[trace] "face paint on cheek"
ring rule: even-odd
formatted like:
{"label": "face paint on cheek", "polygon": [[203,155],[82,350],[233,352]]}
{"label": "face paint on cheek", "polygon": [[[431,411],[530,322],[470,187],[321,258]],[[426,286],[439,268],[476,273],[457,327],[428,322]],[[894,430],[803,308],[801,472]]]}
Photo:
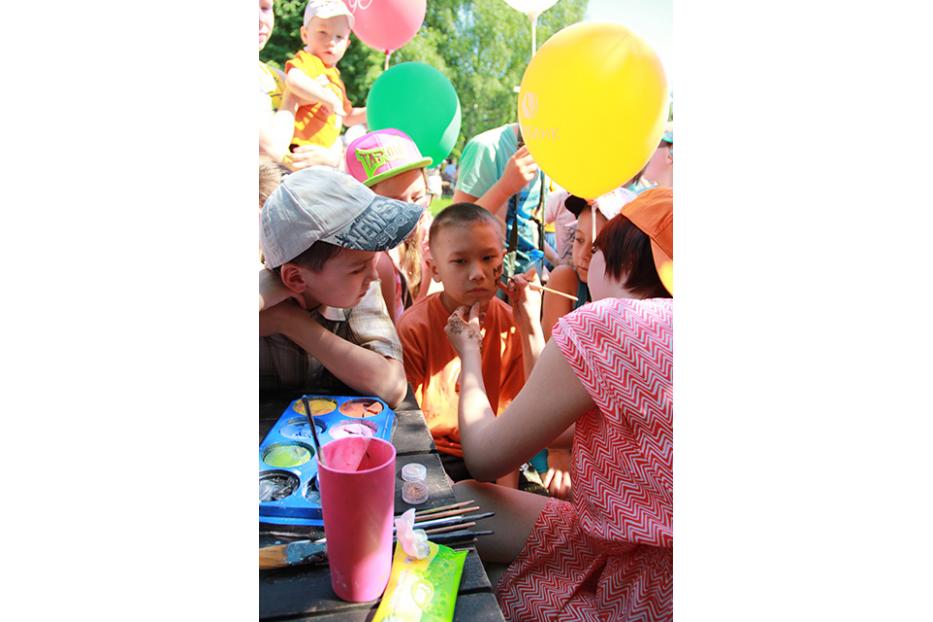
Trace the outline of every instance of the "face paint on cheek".
{"label": "face paint on cheek", "polygon": [[504,265],[501,261],[493,269],[493,275],[494,279],[498,279],[503,273]]}

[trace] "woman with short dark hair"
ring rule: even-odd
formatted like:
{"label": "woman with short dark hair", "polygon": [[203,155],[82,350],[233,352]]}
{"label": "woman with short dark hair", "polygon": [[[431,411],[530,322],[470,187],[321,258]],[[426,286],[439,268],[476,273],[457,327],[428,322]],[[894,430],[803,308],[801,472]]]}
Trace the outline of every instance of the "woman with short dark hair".
{"label": "woman with short dark hair", "polygon": [[[456,483],[454,494],[495,512],[493,535],[479,540],[478,549],[484,561],[510,564],[495,588],[506,619],[518,620],[672,620],[673,479],[672,474],[672,192],[668,189],[648,190],[626,206],[597,237],[589,275],[594,301],[559,319],[520,393],[499,418],[490,410],[481,373],[480,334],[476,309],[459,308],[450,318],[446,333],[462,362],[459,420],[465,463],[474,477],[488,481],[514,469],[544,447],[572,434],[573,500],[566,501],[472,481]],[[517,325],[530,342],[540,338],[540,296],[532,294],[522,276],[515,278],[510,290]]]}

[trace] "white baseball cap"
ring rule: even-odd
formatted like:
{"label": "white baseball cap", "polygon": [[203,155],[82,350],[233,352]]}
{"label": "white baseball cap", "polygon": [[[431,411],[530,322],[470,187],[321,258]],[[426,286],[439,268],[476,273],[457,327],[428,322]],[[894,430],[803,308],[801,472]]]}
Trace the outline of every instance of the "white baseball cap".
{"label": "white baseball cap", "polygon": [[342,15],[347,17],[351,30],[354,25],[354,17],[352,13],[342,0],[310,0],[304,12],[304,25],[306,26],[312,17],[318,17],[322,19],[327,19]]}
{"label": "white baseball cap", "polygon": [[636,193],[621,187],[619,187],[591,201],[572,195],[568,196],[564,204],[567,209],[576,216],[579,217],[580,213],[584,207],[594,204],[600,213],[605,217],[607,221],[610,220],[620,213],[624,205],[636,198]]}

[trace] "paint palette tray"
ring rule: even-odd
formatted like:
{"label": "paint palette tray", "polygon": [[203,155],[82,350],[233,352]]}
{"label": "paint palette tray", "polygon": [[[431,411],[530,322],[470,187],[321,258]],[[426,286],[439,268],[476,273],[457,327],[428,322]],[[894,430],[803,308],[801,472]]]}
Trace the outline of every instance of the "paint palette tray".
{"label": "paint palette tray", "polygon": [[[317,485],[317,462],[310,427],[300,396],[289,405],[259,445],[259,522],[281,525],[323,525],[320,496]],[[332,440],[348,436],[360,435],[380,438],[391,442],[395,414],[382,399],[372,397],[320,395],[305,395],[309,403],[319,442],[323,445]]]}

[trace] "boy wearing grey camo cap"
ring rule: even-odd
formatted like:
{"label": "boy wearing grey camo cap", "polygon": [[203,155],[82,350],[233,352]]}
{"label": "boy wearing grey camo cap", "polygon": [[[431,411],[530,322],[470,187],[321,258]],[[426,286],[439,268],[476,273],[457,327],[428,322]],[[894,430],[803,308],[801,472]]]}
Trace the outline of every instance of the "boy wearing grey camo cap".
{"label": "boy wearing grey camo cap", "polygon": [[341,390],[345,387],[362,394],[379,396],[393,407],[404,398],[407,388],[400,343],[380,292],[375,265],[376,253],[397,246],[414,229],[423,211],[423,207],[381,197],[348,175],[324,166],[294,172],[269,196],[261,212],[261,245],[267,270],[259,282],[274,285],[283,295],[260,290],[261,297],[275,302],[260,311],[260,389],[291,387]]}

